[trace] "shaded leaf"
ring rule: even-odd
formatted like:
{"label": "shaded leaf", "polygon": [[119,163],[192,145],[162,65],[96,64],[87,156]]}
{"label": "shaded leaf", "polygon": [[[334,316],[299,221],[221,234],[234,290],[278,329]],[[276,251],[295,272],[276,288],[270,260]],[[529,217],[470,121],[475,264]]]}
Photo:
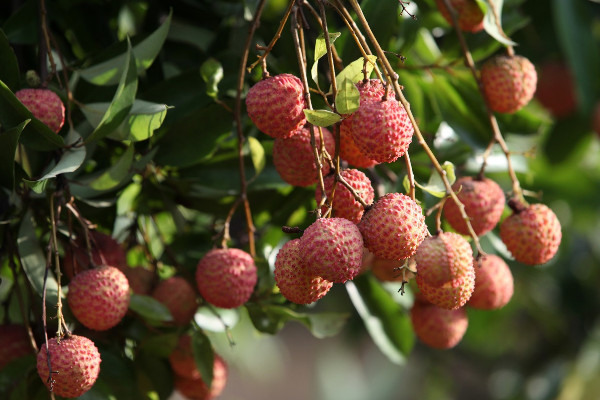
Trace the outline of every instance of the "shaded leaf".
{"label": "shaded leaf", "polygon": [[[508,37],[502,28],[501,18],[503,5],[503,0],[493,0],[493,3],[489,0],[477,0],[477,3],[485,14],[484,19],[484,30],[495,39],[507,46],[514,46],[518,45]],[[491,9],[495,6],[495,12]],[[496,22],[496,14],[498,18]]]}
{"label": "shaded leaf", "polygon": [[[436,197],[441,198],[446,195],[446,188],[441,177],[438,172],[434,170],[431,174],[427,185],[421,185],[415,181],[415,185],[422,189],[424,191]],[[451,162],[445,161],[441,166],[444,171],[445,171],[447,179],[451,185],[455,182],[456,178],[454,166]],[[405,177],[406,180],[409,177]]]}
{"label": "shaded leaf", "polygon": [[129,309],[137,313],[146,319],[151,321],[166,322],[171,321],[174,319],[166,306],[157,300],[150,296],[140,295],[133,293],[130,298]]}
{"label": "shaded leaf", "polygon": [[16,56],[4,32],[0,28],[0,61],[0,81],[5,82],[8,87],[14,91],[18,90],[19,80],[19,69]]}
{"label": "shaded leaf", "polygon": [[134,155],[134,147],[130,146],[116,163],[98,177],[89,183],[89,185],[92,189],[102,191],[112,189],[122,183],[129,174],[130,168],[132,164]]}
{"label": "shaded leaf", "polygon": [[192,336],[192,349],[196,366],[202,377],[202,379],[208,388],[210,388],[212,383],[213,378],[214,356],[214,352],[210,340],[202,331],[196,330]]}
{"label": "shaded leaf", "polygon": [[304,109],[304,113],[308,122],[316,126],[327,127],[332,125],[341,120],[341,116],[340,115],[327,110],[312,110]]}
{"label": "shaded leaf", "polygon": [[165,358],[169,356],[173,351],[175,349],[180,336],[177,332],[172,333],[160,334],[151,334],[141,340],[138,348],[143,352]]}
{"label": "shaded leaf", "polygon": [[250,151],[252,162],[255,169],[255,176],[259,174],[264,168],[266,164],[265,150],[259,140],[251,136],[247,138]]}
{"label": "shaded leaf", "polygon": [[0,132],[0,185],[4,186],[12,191],[15,183],[15,155],[21,133],[30,120],[25,120],[17,126],[4,132]]}
{"label": "shaded leaf", "polygon": [[354,112],[359,108],[360,102],[360,93],[353,82],[346,78],[342,82],[342,83],[338,90],[335,101],[335,106],[337,111],[342,114],[350,114]]}

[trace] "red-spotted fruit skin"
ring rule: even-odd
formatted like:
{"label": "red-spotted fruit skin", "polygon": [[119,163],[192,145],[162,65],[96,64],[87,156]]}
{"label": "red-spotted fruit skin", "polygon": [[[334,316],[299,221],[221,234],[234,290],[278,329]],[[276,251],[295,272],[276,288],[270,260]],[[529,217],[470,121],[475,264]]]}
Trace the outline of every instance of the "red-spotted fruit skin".
{"label": "red-spotted fruit skin", "polygon": [[384,101],[366,101],[353,115],[350,133],[355,144],[366,157],[381,163],[389,163],[394,161],[406,152],[411,142],[414,129],[403,106],[394,98],[390,97]]}
{"label": "red-spotted fruit skin", "polygon": [[433,304],[446,309],[457,309],[463,306],[469,299],[473,293],[475,280],[475,272],[473,266],[473,254],[470,245],[461,235],[450,232],[442,232],[437,235],[428,237],[420,244],[415,257],[417,265],[417,284],[424,298]]}
{"label": "red-spotted fruit skin", "polygon": [[123,272],[113,266],[102,266],[100,267],[84,271],[75,276],[70,282],[67,298],[69,307],[77,319],[87,328],[99,331],[107,330],[118,324],[127,312],[130,298],[130,290],[128,281]]}
{"label": "red-spotted fruit skin", "polygon": [[179,276],[174,276],[159,282],[152,293],[152,297],[166,306],[170,312],[173,318],[173,324],[177,326],[184,326],[190,323],[198,307],[197,294],[193,286],[185,279]]}
{"label": "red-spotted fruit skin", "polygon": [[246,104],[248,115],[260,131],[274,138],[282,138],[291,136],[306,123],[306,119],[303,111],[307,106],[304,98],[302,82],[296,76],[289,74],[280,74],[260,81],[249,89],[246,99]]}
{"label": "red-spotted fruit skin", "polygon": [[[347,219],[355,223],[359,223],[364,212],[364,207],[343,184],[336,182],[334,175],[328,175],[324,180],[325,191],[329,202],[333,195],[332,208],[333,216]],[[374,190],[368,177],[361,171],[354,169],[347,169],[340,172],[342,177],[364,201],[368,205],[372,204],[374,197]],[[318,205],[322,199],[321,191],[318,187],[315,193],[315,198]],[[322,212],[326,212],[327,206],[322,207]],[[335,191],[333,190],[335,185]]]}
{"label": "red-spotted fruit skin", "polygon": [[301,238],[299,248],[300,255],[309,271],[314,274],[320,276],[330,282],[341,283],[351,280],[361,272],[364,243],[363,239],[357,226],[349,220],[342,218],[320,218],[308,227]]}
{"label": "red-spotted fruit skin", "polygon": [[8,325],[0,325],[0,371],[9,363],[30,353],[32,348],[24,325],[10,324]]}
{"label": "red-spotted fruit skin", "polygon": [[514,283],[513,276],[509,267],[502,258],[496,255],[490,254],[481,258],[475,265],[476,278],[474,291],[467,305],[474,308],[487,310],[498,309],[506,305],[512,297],[514,289]]}
{"label": "red-spotted fruit skin", "polygon": [[354,142],[350,129],[350,124],[346,122],[349,120],[347,118],[340,126],[340,158],[346,161],[348,164],[357,168],[370,168],[380,163],[378,161],[372,160],[364,155]]}
{"label": "red-spotted fruit skin", "polygon": [[376,257],[393,260],[399,260],[407,258],[413,255],[427,234],[427,227],[425,223],[425,217],[420,206],[408,196],[400,193],[388,193],[373,204],[372,208],[366,212],[358,225],[365,241],[365,245]]}
{"label": "red-spotted fruit skin", "polygon": [[70,335],[57,342],[57,338],[48,339],[48,348],[44,342],[37,356],[37,370],[40,377],[46,386],[50,389],[48,362],[48,352],[49,354],[53,373],[51,377],[54,381],[52,390],[57,395],[67,398],[79,397],[88,391],[94,384],[99,374],[101,359],[98,349],[92,341],[86,337],[75,335]]}
{"label": "red-spotted fruit skin", "polygon": [[[460,30],[468,32],[477,32],[483,29],[484,14],[475,0],[450,0],[450,4],[458,14],[458,23]],[[437,5],[442,16],[446,19],[449,24],[452,24],[452,19],[450,13],[443,0],[436,0]]]}
{"label": "red-spotted fruit skin", "polygon": [[577,108],[577,99],[573,77],[569,68],[563,61],[547,61],[541,65],[539,69],[537,86],[535,96],[539,102],[557,118],[565,117],[573,113]]}
{"label": "red-spotted fruit skin", "polygon": [[199,372],[196,369],[197,375],[191,378],[175,374],[175,379],[174,386],[182,395],[191,400],[207,400],[216,398],[221,394],[227,382],[228,370],[227,364],[225,362],[216,352],[214,355],[213,374],[213,378],[210,390],[206,385]]}
{"label": "red-spotted fruit skin", "polygon": [[[500,219],[505,205],[505,197],[502,188],[495,182],[488,178],[479,179],[470,177],[460,177],[452,186],[458,198],[464,206],[466,214],[470,219],[471,226],[476,234],[480,236],[492,230],[496,226]],[[458,207],[452,198],[448,198],[445,203],[443,212],[446,219],[455,231],[466,236],[470,234],[465,221],[462,217]]]}
{"label": "red-spotted fruit skin", "polygon": [[230,248],[232,249],[214,249],[207,252],[197,265],[196,280],[201,296],[208,302],[215,306],[223,308],[235,308],[244,304],[250,298],[257,280],[257,268],[251,255],[240,249]]}
{"label": "red-spotted fruit skin", "polygon": [[21,89],[15,93],[16,97],[26,106],[33,115],[36,118],[48,126],[53,132],[58,133],[64,124],[65,114],[65,107],[58,95],[49,89]]}
{"label": "red-spotted fruit skin", "polygon": [[430,347],[438,349],[449,349],[457,345],[462,339],[468,327],[468,319],[467,314],[464,308],[449,310],[441,308],[425,302],[415,302],[410,314],[412,324],[415,333],[421,342]]}
{"label": "red-spotted fruit skin", "polygon": [[[293,186],[309,186],[315,184],[318,179],[317,169],[312,148],[310,142],[311,134],[308,128],[304,127],[294,135],[288,138],[281,138],[275,139],[273,146],[273,162],[276,169],[283,180]],[[335,141],[330,131],[322,127],[322,131],[325,148],[329,154],[333,156],[335,148]],[[322,172],[323,176],[327,175],[331,169],[329,165],[323,158],[322,167]],[[319,131],[315,127],[315,137],[317,149],[321,149],[321,143]]]}
{"label": "red-spotted fruit skin", "polygon": [[290,301],[299,304],[310,304],[324,297],[334,284],[310,272],[300,255],[299,249],[300,239],[294,239],[287,242],[278,252],[275,263],[274,275],[276,283],[282,295]]}
{"label": "red-spotted fruit skin", "polygon": [[515,259],[520,262],[529,265],[536,265],[543,264],[553,258],[559,247],[562,237],[560,222],[552,210],[545,205],[540,203],[527,206],[520,210],[515,211],[500,224],[500,236],[502,240]]}
{"label": "red-spotted fruit skin", "polygon": [[481,81],[488,104],[493,111],[501,113],[513,113],[519,110],[527,104],[531,100],[534,95],[537,83],[537,73],[534,66],[527,58],[520,56],[502,56],[496,56],[484,63],[481,69]]}

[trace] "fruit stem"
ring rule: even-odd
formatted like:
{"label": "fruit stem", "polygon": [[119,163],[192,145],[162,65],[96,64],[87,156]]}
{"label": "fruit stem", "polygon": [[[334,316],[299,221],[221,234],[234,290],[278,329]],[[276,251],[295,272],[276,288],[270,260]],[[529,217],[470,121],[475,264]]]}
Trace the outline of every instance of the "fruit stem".
{"label": "fruit stem", "polygon": [[[61,207],[60,203],[57,206],[57,214],[55,211],[54,199],[57,197],[62,196],[62,193],[54,192],[50,197],[51,236],[49,249],[54,255],[55,272],[57,284],[57,312],[56,316],[58,323],[57,336],[63,336],[63,327],[66,333],[71,333],[66,325],[62,311],[62,300],[61,279],[62,273],[60,269],[60,259],[57,240],[57,219],[60,215]],[[47,265],[51,264],[50,258]]]}

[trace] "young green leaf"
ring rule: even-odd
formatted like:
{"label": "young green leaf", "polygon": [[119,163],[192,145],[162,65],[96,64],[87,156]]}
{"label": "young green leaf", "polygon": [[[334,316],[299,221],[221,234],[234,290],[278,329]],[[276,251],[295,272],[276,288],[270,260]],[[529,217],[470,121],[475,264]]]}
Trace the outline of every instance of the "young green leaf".
{"label": "young green leaf", "polygon": [[201,65],[200,69],[201,75],[203,79],[206,83],[206,91],[207,95],[213,98],[217,98],[218,90],[217,84],[222,80],[223,76],[223,68],[220,62],[213,58],[209,58]]}
{"label": "young green leaf", "polygon": [[350,114],[354,112],[359,108],[360,102],[360,93],[353,82],[346,78],[342,82],[338,90],[335,101],[336,110],[342,114]]}
{"label": "young green leaf", "polygon": [[250,135],[247,139],[250,151],[251,158],[255,171],[255,176],[259,175],[265,167],[266,163],[265,151],[260,141]]}
{"label": "young green leaf", "polygon": [[[347,65],[336,77],[336,82],[338,86],[341,86],[341,83],[346,79],[353,83],[356,83],[365,78],[364,72],[365,68],[365,59],[362,57]],[[374,68],[377,57],[372,55],[368,55],[368,60],[366,64],[366,76],[369,77]]]}
{"label": "young green leaf", "polygon": [[[311,68],[311,76],[313,80],[319,88],[318,79],[318,60],[326,54],[327,54],[326,41],[322,32],[317,39],[315,43],[314,58],[314,62]],[[329,33],[329,41],[332,46],[334,42],[341,34],[336,32],[334,33]]]}
{"label": "young green leaf", "polygon": [[304,111],[307,121],[315,126],[326,127],[330,126],[341,120],[341,116],[340,115],[327,110],[310,110],[306,109],[302,111]]}

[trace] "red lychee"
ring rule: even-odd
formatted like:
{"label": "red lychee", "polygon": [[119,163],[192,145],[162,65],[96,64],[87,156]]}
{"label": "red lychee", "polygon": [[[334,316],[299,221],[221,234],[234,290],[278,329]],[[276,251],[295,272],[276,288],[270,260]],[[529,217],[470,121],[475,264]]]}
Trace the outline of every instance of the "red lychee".
{"label": "red lychee", "polygon": [[[364,212],[364,208],[362,205],[343,184],[336,182],[335,175],[328,175],[324,180],[325,191],[330,202],[333,196],[332,206],[333,216],[347,219],[355,223],[359,223]],[[368,177],[361,171],[354,169],[341,170],[340,174],[344,180],[348,183],[363,200],[368,205],[372,204],[374,197],[374,190]],[[316,203],[320,204],[322,197],[321,191],[318,187],[315,193]],[[323,214],[327,209],[326,204],[322,209]]]}
{"label": "red lychee", "polygon": [[126,266],[125,268],[121,268],[127,278],[129,282],[129,285],[133,293],[141,295],[147,295],[151,292],[155,277],[154,272],[148,269],[143,266],[132,267]]}
{"label": "red lychee", "polygon": [[[458,23],[460,30],[468,32],[477,32],[483,29],[484,14],[475,0],[450,0],[450,4],[458,14]],[[440,12],[449,24],[452,24],[452,19],[450,13],[443,0],[435,0]]]}
{"label": "red lychee", "polygon": [[308,227],[304,232],[300,240],[299,250],[300,256],[308,270],[312,274],[319,276],[328,281],[336,283],[343,283],[354,278],[361,272],[364,243],[360,232],[357,226],[349,220],[342,218],[320,218]]}
{"label": "red lychee", "polygon": [[388,260],[379,258],[375,258],[372,263],[371,270],[374,276],[379,280],[383,282],[400,282],[414,278],[414,273],[404,267],[406,260]]}
{"label": "red lychee", "polygon": [[251,255],[240,249],[214,249],[207,252],[197,265],[196,280],[201,296],[208,302],[218,307],[225,308],[236,308],[248,301],[254,289],[257,279],[257,268]]}
{"label": "red lychee", "polygon": [[192,285],[185,279],[179,276],[174,276],[159,282],[152,293],[152,297],[166,306],[169,310],[173,318],[173,324],[177,326],[185,326],[191,321],[198,307],[197,294]]}
{"label": "red lychee", "polygon": [[[458,198],[464,206],[466,214],[470,219],[471,225],[475,233],[480,236],[492,230],[497,224],[501,218],[505,203],[505,197],[502,188],[495,182],[488,178],[479,179],[470,177],[461,177],[451,186]],[[445,217],[454,230],[463,235],[469,235],[467,224],[461,215],[458,207],[452,198],[448,198],[445,203],[443,212]]]}
{"label": "red lychee", "polygon": [[513,294],[514,287],[513,276],[509,267],[502,258],[496,255],[490,254],[480,259],[475,265],[476,278],[474,291],[470,299],[467,304],[473,308],[489,310],[501,308],[509,302]]}
{"label": "red lychee", "polygon": [[373,204],[370,210],[366,212],[358,225],[363,236],[365,245],[376,257],[393,260],[400,260],[412,256],[427,234],[427,227],[425,223],[425,217],[420,206],[408,196],[398,193],[388,193]]}
{"label": "red lychee", "polygon": [[[273,163],[278,173],[284,181],[294,186],[309,186],[316,183],[318,179],[317,169],[312,148],[310,142],[311,134],[308,128],[304,127],[293,136],[288,138],[281,138],[275,139],[273,146]],[[330,131],[322,127],[322,131],[325,148],[330,155],[334,155],[335,145],[335,141]],[[330,167],[326,160],[323,159],[322,166],[322,174],[325,176],[330,172]],[[315,127],[315,137],[317,149],[321,149],[321,143],[319,130]]]}
{"label": "red lychee", "polygon": [[101,359],[98,349],[92,341],[86,337],[75,335],[63,337],[59,342],[56,337],[48,340],[48,348],[44,342],[37,356],[37,370],[40,377],[46,386],[50,389],[49,377],[48,354],[49,352],[53,383],[52,390],[56,395],[68,398],[79,397],[88,391],[94,384],[99,374]]}
{"label": "red lychee", "polygon": [[303,86],[299,78],[290,74],[280,74],[260,81],[250,88],[247,94],[246,103],[248,115],[260,131],[274,138],[289,137],[305,124],[306,120],[303,111],[306,107]]}
{"label": "red lychee", "polygon": [[534,66],[527,58],[520,56],[502,56],[496,56],[485,62],[481,68],[481,81],[488,104],[493,111],[501,113],[513,113],[519,110],[527,104],[532,98],[535,92],[537,81],[537,74]]}
{"label": "red lychee", "polygon": [[25,326],[14,324],[10,324],[8,325],[0,325],[0,370],[2,370],[5,366],[13,361],[22,357],[30,353],[32,349]]}
{"label": "red lychee", "polygon": [[300,239],[293,239],[284,244],[282,248],[278,252],[275,263],[274,275],[276,283],[282,295],[290,301],[299,304],[309,304],[314,302],[323,297],[330,289],[333,285],[333,283],[313,274],[309,271],[300,255],[299,249]]}
{"label": "red lychee", "polygon": [[127,312],[130,298],[129,284],[125,275],[117,268],[110,266],[102,266],[100,267],[84,271],[75,276],[69,283],[67,298],[69,306],[75,317],[87,328],[100,331],[107,330],[118,324]]}
{"label": "red lychee", "polygon": [[466,311],[462,308],[452,310],[444,309],[428,303],[416,301],[410,313],[413,329],[419,340],[428,346],[439,349],[448,349],[457,345],[462,339],[468,327],[468,319]]}
{"label": "red lychee", "polygon": [[345,119],[340,126],[340,151],[339,149],[340,158],[348,162],[352,166],[359,168],[369,168],[380,163],[365,156],[361,150],[357,147],[352,138],[350,131],[350,124],[346,122],[349,120]]}
{"label": "red lychee", "polygon": [[56,93],[48,89],[21,89],[14,94],[29,110],[33,115],[36,118],[48,126],[53,132],[58,133],[64,124],[65,114],[65,108],[63,102]]}
{"label": "red lychee", "polygon": [[527,206],[518,202],[508,202],[514,212],[500,224],[500,237],[514,258],[519,262],[530,265],[537,265],[545,263],[554,257],[560,244],[562,236],[560,222],[552,210],[543,204],[533,204]]}
{"label": "red lychee", "polygon": [[175,374],[175,381],[174,386],[184,396],[191,400],[206,400],[213,399],[219,396],[226,385],[228,372],[226,363],[224,361],[219,355],[214,354],[213,377],[210,389],[207,387],[199,373],[197,377],[189,378]]}
{"label": "red lychee", "polygon": [[185,378],[195,379],[200,377],[200,373],[197,368],[193,352],[192,343],[192,337],[188,334],[184,334],[179,337],[177,345],[168,358],[171,366],[175,374]]}
{"label": "red lychee", "polygon": [[540,66],[536,91],[535,96],[542,105],[551,112],[554,116],[559,118],[567,116],[573,113],[577,107],[577,100],[574,83],[571,71],[565,63],[561,61],[549,61],[544,63]]}

